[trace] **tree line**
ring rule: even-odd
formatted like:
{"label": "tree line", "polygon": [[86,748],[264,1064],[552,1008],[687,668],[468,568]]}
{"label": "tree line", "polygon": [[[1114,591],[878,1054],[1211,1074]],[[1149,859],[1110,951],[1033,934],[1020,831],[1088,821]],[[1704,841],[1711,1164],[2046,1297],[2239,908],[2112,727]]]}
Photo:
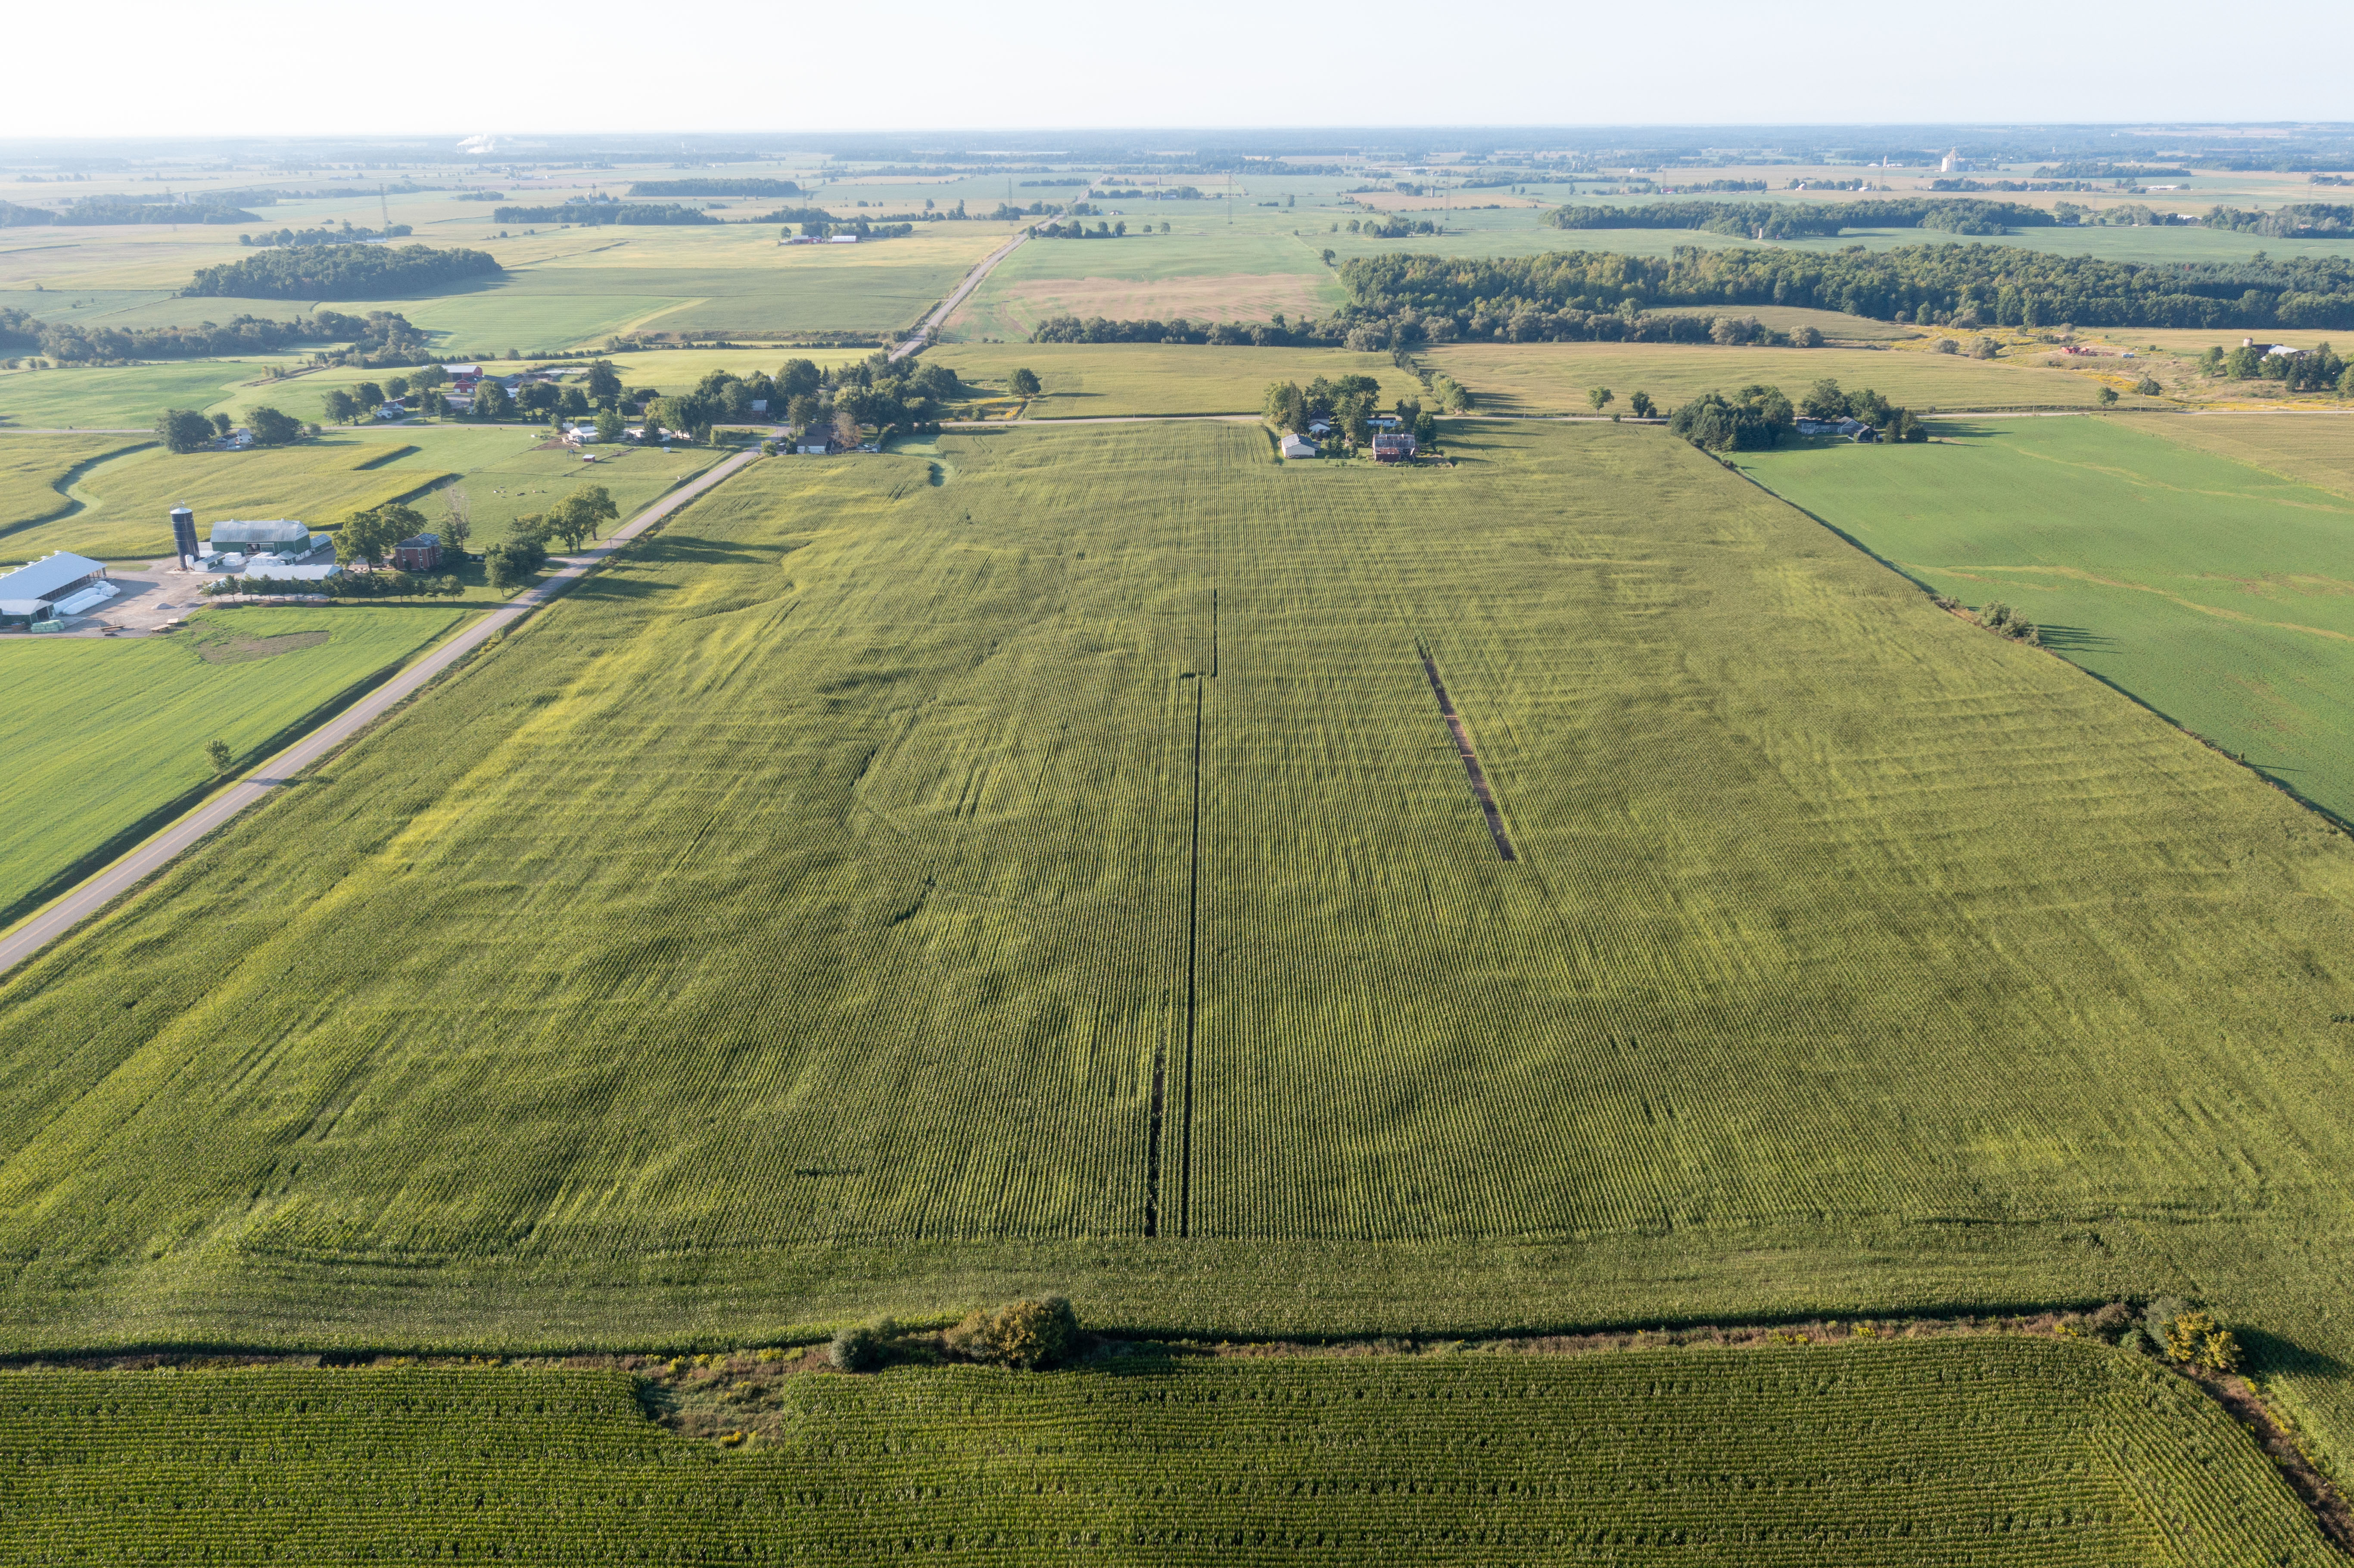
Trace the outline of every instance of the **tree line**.
{"label": "tree line", "polygon": [[357,243],[408,237],[414,231],[410,226],[400,223],[380,230],[355,227],[346,220],[338,228],[318,228],[303,229],[282,228],[275,232],[240,233],[239,243],[245,246],[297,247]]}
{"label": "tree line", "polygon": [[1822,253],[1749,249],[1710,251],[1681,246],[1666,259],[1583,251],[1481,260],[1393,254],[1350,260],[1340,270],[1352,301],[1341,319],[1379,329],[1394,347],[1452,338],[1522,341],[1594,335],[1598,314],[1634,318],[1659,308],[1769,304],[1809,307],[1896,322],[1963,326],[2073,324],[2205,329],[2354,326],[2354,260],[2335,256],[2155,266],[2004,246],[1925,244],[1880,252]]}
{"label": "tree line", "polygon": [[179,291],[182,296],[329,300],[371,299],[418,292],[469,281],[504,277],[504,270],[491,254],[469,249],[435,249],[419,244],[395,248],[366,244],[336,244],[312,248],[272,249],[232,262],[197,270],[191,284]]}
{"label": "tree line", "polygon": [[134,224],[220,224],[260,221],[257,215],[217,196],[196,196],[184,202],[152,203],[120,195],[84,197],[58,211],[0,201],[0,227],[131,225]]}
{"label": "tree line", "polygon": [[2354,231],[2354,205],[2316,204],[2291,204],[2269,212],[2212,207],[2200,222],[2205,228],[2280,238],[2339,238]]}
{"label": "tree line", "polygon": [[326,310],[284,321],[240,313],[224,323],[125,329],[92,324],[43,323],[18,310],[0,309],[0,352],[41,354],[62,364],[105,364],[143,360],[228,356],[245,353],[276,353],[308,343],[345,342],[351,345],[342,358],[365,365],[413,363],[430,355],[427,336],[399,313],[376,311],[361,317]]}
{"label": "tree line", "polygon": [[631,184],[626,194],[632,198],[660,198],[705,196],[793,196],[802,194],[802,188],[793,180],[760,177],[708,177],[668,180],[641,181]]}
{"label": "tree line", "polygon": [[575,196],[557,206],[503,206],[493,208],[493,220],[501,224],[567,224],[581,226],[659,226],[717,224],[722,220],[701,209],[674,203],[624,202]]}
{"label": "tree line", "polygon": [[2021,204],[1972,199],[1894,198],[1883,200],[1841,203],[1670,201],[1638,207],[1564,206],[1546,215],[1545,223],[1560,229],[1691,229],[1744,238],[1770,239],[1835,236],[1849,228],[1918,228],[1966,235],[1994,236],[2011,228],[2052,226],[2051,212]]}

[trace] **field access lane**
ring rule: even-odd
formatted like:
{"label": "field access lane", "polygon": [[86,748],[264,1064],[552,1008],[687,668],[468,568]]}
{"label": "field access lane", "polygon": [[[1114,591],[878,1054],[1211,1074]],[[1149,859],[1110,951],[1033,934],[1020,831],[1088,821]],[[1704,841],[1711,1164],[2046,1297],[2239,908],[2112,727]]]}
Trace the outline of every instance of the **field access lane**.
{"label": "field access lane", "polygon": [[561,564],[535,586],[484,616],[405,671],[200,806],[0,936],[0,977],[143,882],[242,812],[270,797],[475,650],[557,596],[635,535],[757,460],[758,454],[748,450],[721,463],[653,503],[611,535],[603,546],[576,556],[557,557]]}

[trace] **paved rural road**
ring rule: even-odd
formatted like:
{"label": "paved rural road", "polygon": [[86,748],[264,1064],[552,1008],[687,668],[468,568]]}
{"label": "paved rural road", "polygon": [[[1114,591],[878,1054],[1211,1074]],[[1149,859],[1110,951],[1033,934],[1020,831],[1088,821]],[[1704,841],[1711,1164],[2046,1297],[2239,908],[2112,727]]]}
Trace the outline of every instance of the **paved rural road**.
{"label": "paved rural road", "polygon": [[888,356],[889,362],[896,362],[920,350],[953,313],[994,268],[1030,237],[1030,229],[1025,226],[974,268],[947,300],[919,324],[913,335],[891,350]]}
{"label": "paved rural road", "polygon": [[666,496],[615,531],[606,545],[563,561],[543,582],[497,609],[302,739],[0,937],[0,975],[4,975],[171,862],[241,812],[263,800],[495,634],[507,630],[572,585],[619,546],[752,461],[758,454],[746,451],[726,461]]}

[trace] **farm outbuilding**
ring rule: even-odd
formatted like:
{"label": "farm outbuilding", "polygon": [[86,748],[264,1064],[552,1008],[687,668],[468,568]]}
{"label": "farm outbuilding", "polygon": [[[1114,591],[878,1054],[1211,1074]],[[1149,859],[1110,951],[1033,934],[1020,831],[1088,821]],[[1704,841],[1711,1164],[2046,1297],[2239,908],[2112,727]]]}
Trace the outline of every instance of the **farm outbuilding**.
{"label": "farm outbuilding", "polygon": [[1411,462],[1416,454],[1416,441],[1412,433],[1398,431],[1382,431],[1373,434],[1372,451],[1375,461],[1386,463]]}
{"label": "farm outbuilding", "polygon": [[1287,460],[1311,459],[1320,456],[1320,450],[1316,444],[1297,434],[1286,434],[1280,441],[1281,455]]}
{"label": "farm outbuilding", "polygon": [[0,617],[36,622],[79,614],[118,594],[102,562],[59,550],[0,577]]}

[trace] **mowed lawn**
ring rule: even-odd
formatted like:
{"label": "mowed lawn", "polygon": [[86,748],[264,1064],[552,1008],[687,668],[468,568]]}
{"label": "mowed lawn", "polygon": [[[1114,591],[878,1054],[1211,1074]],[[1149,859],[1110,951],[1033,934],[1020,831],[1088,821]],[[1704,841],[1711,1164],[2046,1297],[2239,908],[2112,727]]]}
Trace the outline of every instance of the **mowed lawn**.
{"label": "mowed lawn", "polygon": [[2259,453],[2269,444],[2295,463],[2327,443],[2334,424],[2302,416],[2215,416],[2136,422],[2076,418],[1939,426],[1935,443],[1882,450],[1850,446],[1743,455],[1744,469],[1935,588],[1975,607],[2001,599],[2039,624],[2048,646],[2343,818],[2354,818],[2354,500],[2185,445],[2178,432],[2232,431],[2203,444]]}
{"label": "mowed lawn", "polygon": [[[1452,470],[1278,462],[1257,428],[1135,425],[944,437],[934,455],[758,463],[130,904],[0,984],[0,1320],[13,1347],[201,1340],[503,1347],[758,1342],[886,1309],[915,1318],[1060,1287],[1092,1321],[1207,1334],[1505,1327],[2199,1293],[2263,1341],[2312,1351],[2267,1372],[2325,1453],[2349,1452],[2342,1233],[2354,1135],[2335,1099],[2353,1044],[2354,847],[2306,810],[2065,662],[1970,627],[1801,514],[1654,428],[1490,425],[1465,432]],[[1491,838],[1433,693],[1426,654],[1478,749],[1514,858]]]}
{"label": "mowed lawn", "polygon": [[2014,1568],[2175,1562],[2319,1568],[2337,1560],[2296,1499],[2221,1409],[2179,1378],[2119,1351],[2043,1338],[1606,1352],[1237,1358],[1133,1354],[1080,1370],[1026,1374],[957,1366],[785,1377],[769,1401],[730,1414],[758,1430],[735,1447],[671,1435],[647,1419],[637,1378],[620,1370],[420,1367],[5,1371],[0,1388],[14,1418],[0,1432],[15,1527],[29,1540],[67,1540],[99,1561],[408,1557],[429,1519],[433,1549],[462,1560],[642,1561],[651,1541],[676,1558],[879,1561],[918,1541],[942,1563],[1066,1561],[1085,1552],[1124,1563],[1366,1565],[1738,1563],[1755,1568],[1913,1568],[1927,1561]]}
{"label": "mowed lawn", "polygon": [[[1919,352],[1837,348],[1798,349],[1710,345],[1548,343],[1519,344],[1460,344],[1433,349],[1418,355],[1426,365],[1453,376],[1472,392],[1481,411],[1533,415],[1590,413],[1589,388],[1610,387],[1617,399],[1606,411],[1623,413],[1633,391],[1647,391],[1664,411],[1711,390],[1731,395],[1750,383],[1779,386],[1795,404],[1814,380],[1830,377],[1850,390],[1870,387],[1893,402],[1914,409],[2096,407],[2101,382],[2080,373]],[[2126,393],[2126,406],[2156,406],[2156,400]]]}
{"label": "mowed lawn", "polygon": [[1161,344],[957,344],[926,350],[925,359],[956,369],[960,378],[984,393],[1010,397],[1009,380],[1015,368],[1031,368],[1040,378],[1045,396],[1029,401],[1023,417],[1039,418],[1259,412],[1270,383],[1361,375],[1377,377],[1384,407],[1403,397],[1426,397],[1420,380],[1383,355],[1333,349]]}
{"label": "mowed lawn", "polygon": [[[518,515],[545,514],[573,492],[590,484],[606,488],[623,523],[664,494],[730,455],[729,450],[680,446],[670,450],[630,445],[591,450],[597,461],[585,462],[580,452],[517,443],[466,465],[451,482],[413,503],[435,527],[446,518],[450,488],[463,488],[472,528],[467,547],[477,554],[506,537]],[[442,455],[429,435],[419,441],[429,460]]]}
{"label": "mowed lawn", "polygon": [[[136,440],[118,437],[16,435],[0,437],[0,536],[72,509],[75,503],[66,490],[77,471],[140,444]],[[0,543],[0,561],[15,558],[15,545]]]}
{"label": "mowed lawn", "polygon": [[116,641],[16,636],[0,641],[0,753],[11,760],[0,781],[0,925],[5,925],[72,868],[175,803],[185,803],[214,776],[204,747],[214,738],[227,742],[240,766],[255,760],[268,743],[365,678],[398,662],[447,629],[458,617],[448,609],[366,607],[363,609],[241,609],[200,614],[186,630],[167,637]]}

